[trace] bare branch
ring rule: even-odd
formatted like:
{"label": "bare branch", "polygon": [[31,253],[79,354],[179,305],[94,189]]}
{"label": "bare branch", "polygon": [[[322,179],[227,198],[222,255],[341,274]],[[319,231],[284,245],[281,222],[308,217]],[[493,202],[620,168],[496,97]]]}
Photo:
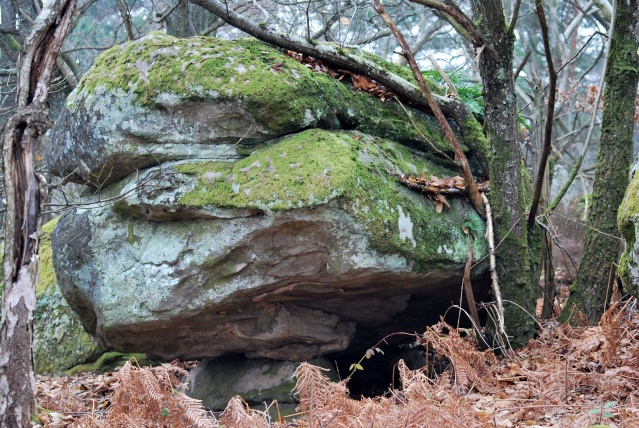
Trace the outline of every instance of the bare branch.
{"label": "bare branch", "polygon": [[130,18],[130,14],[127,6],[123,0],[117,0],[117,4],[127,33],[128,40],[130,41],[135,40],[135,36],[133,31]]}
{"label": "bare branch", "polygon": [[18,30],[14,28],[8,27],[0,26],[0,33],[3,34],[7,34],[18,35],[20,34]]}
{"label": "bare branch", "polygon": [[63,51],[62,54],[67,54],[78,51],[85,50],[105,50],[109,49],[114,46],[112,43],[111,45],[91,46],[80,46],[70,49]]}
{"label": "bare branch", "polygon": [[436,69],[449,88],[450,93],[454,98],[459,98],[459,94],[454,85],[445,71],[441,67],[434,57],[428,53],[426,56]]}
{"label": "bare branch", "polygon": [[217,16],[214,22],[214,23],[200,33],[200,36],[207,36],[221,27],[226,24],[223,20],[219,19]]}
{"label": "bare branch", "polygon": [[159,23],[165,20],[181,5],[182,1],[183,0],[178,0],[180,1],[177,1],[175,5],[174,5],[167,11],[162,15],[161,15],[155,19],[155,22]]}
{"label": "bare branch", "polygon": [[442,12],[451,17],[464,28],[463,29],[470,35],[472,43],[477,47],[484,46],[484,42],[483,37],[477,28],[463,12],[456,7],[449,4],[441,3],[435,0],[411,0],[411,2],[417,3]]}
{"label": "bare branch", "polygon": [[[227,8],[225,4],[218,0],[191,0],[192,4],[198,5],[218,16],[227,23],[263,41],[283,48],[288,49],[318,58],[338,69],[342,69],[367,76],[381,84],[399,96],[413,103],[415,107],[428,111],[432,111],[420,90],[414,84],[379,66],[373,61],[346,48],[342,49],[332,44],[312,43],[302,38],[286,33],[282,33],[268,28],[264,25],[260,25]],[[470,114],[464,104],[458,101],[445,97],[433,95],[443,112],[453,118],[461,126]]]}
{"label": "bare branch", "polygon": [[515,5],[514,8],[513,14],[508,30],[508,37],[510,38],[512,37],[514,33],[514,29],[516,25],[518,18],[521,5],[521,0],[517,0]]}
{"label": "bare branch", "polygon": [[[614,15],[613,13],[609,31],[610,35],[608,39],[604,64],[593,107],[593,110],[590,124],[581,154],[575,163],[571,171],[568,179],[564,184],[560,191],[544,213],[545,216],[551,213],[557,206],[571,185],[574,180],[579,174],[580,169],[591,141],[592,135],[596,122],[597,112],[604,86],[605,77],[608,66],[608,61],[612,39],[612,34],[615,23]],[[586,204],[586,210],[588,208]]]}
{"label": "bare branch", "polygon": [[610,22],[612,18],[613,14],[613,8],[611,3],[607,0],[594,0],[595,5],[598,7],[604,18],[605,19]]}
{"label": "bare branch", "polygon": [[504,309],[499,285],[496,265],[495,248],[493,226],[492,211],[487,196],[482,192],[481,197],[484,203],[486,210],[486,215],[487,225],[486,236],[489,248],[489,260],[492,286],[493,290],[493,294],[497,302],[498,317],[499,333],[505,337],[507,337],[505,330],[504,319]]}

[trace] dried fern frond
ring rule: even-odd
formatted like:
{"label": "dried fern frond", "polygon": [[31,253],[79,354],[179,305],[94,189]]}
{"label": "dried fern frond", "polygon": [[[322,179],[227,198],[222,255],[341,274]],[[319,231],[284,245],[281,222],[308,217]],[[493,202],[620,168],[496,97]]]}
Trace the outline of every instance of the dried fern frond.
{"label": "dried fern frond", "polygon": [[[187,374],[183,369],[172,369],[169,364],[151,369],[135,367],[128,362],[118,372],[119,381],[114,390],[111,407],[106,417],[101,422],[103,427],[128,427],[133,426],[154,427],[175,426],[184,427],[213,428],[219,425],[217,421],[209,415],[201,406],[201,401],[190,398],[175,389],[185,387],[177,376]],[[87,420],[87,426],[91,421]]]}
{"label": "dried fern frond", "polygon": [[239,396],[236,396],[231,399],[221,416],[220,422],[225,426],[236,428],[268,428],[271,426],[269,421],[268,414],[250,408],[246,402]]}
{"label": "dried fern frond", "polygon": [[[468,340],[462,339],[457,330],[441,320],[440,322],[429,328],[424,334],[424,339],[435,352],[451,361],[454,370],[456,391],[461,395],[467,394],[473,387],[482,392],[490,391],[494,388],[493,377],[489,365],[496,364],[495,353],[478,351]],[[444,335],[443,330],[448,330],[448,334]]]}

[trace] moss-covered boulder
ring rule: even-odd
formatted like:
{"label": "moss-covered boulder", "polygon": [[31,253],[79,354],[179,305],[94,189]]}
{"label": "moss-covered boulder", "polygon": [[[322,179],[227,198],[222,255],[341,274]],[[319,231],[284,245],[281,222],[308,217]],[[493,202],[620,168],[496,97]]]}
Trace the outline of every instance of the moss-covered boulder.
{"label": "moss-covered boulder", "polygon": [[[129,177],[105,190],[105,198],[123,198],[118,204],[72,211],[62,217],[53,236],[56,272],[65,297],[80,315],[84,325],[105,347],[125,352],[143,352],[158,358],[195,358],[235,353],[286,360],[304,360],[346,348],[358,327],[371,332],[374,327],[393,325],[393,317],[405,310],[411,295],[426,295],[446,306],[458,296],[464,264],[471,244],[478,259],[486,255],[485,226],[479,215],[461,198],[450,198],[451,210],[438,213],[431,200],[399,184],[393,175],[399,171],[451,177],[455,172],[430,162],[424,154],[390,141],[355,132],[315,130],[304,131],[272,142],[238,162],[193,162],[163,165]],[[157,214],[172,207],[175,213],[164,220]],[[475,278],[482,278],[486,270],[481,267],[475,270]]]}
{"label": "moss-covered boulder", "polygon": [[639,174],[635,174],[628,187],[622,203],[618,211],[618,227],[625,241],[625,249],[619,262],[618,273],[623,283],[625,289],[635,296],[639,296],[639,243],[637,239],[639,236]]}
{"label": "moss-covered boulder", "polygon": [[192,158],[219,160],[235,160],[257,143],[309,128],[353,129],[420,147],[425,145],[420,132],[441,149],[449,150],[433,116],[412,110],[420,131],[416,131],[406,119],[406,112],[395,102],[384,103],[323,73],[317,73],[272,47],[253,39],[227,41],[210,38],[179,39],[155,32],[135,41],[114,47],[101,55],[68,99],[66,110],[53,129],[46,156],[52,173],[68,179],[103,187],[133,172],[165,161]]}
{"label": "moss-covered boulder", "polygon": [[50,237],[58,219],[54,219],[43,227],[43,233],[40,240],[40,268],[39,279],[36,290],[37,300],[34,323],[34,355],[36,371],[41,374],[55,374],[76,365],[96,358],[103,350],[100,346],[93,342],[91,338],[84,330],[77,316],[69,306],[62,295],[57,285],[53,264],[51,242]]}
{"label": "moss-covered boulder", "polygon": [[[460,172],[433,147],[448,150],[434,117],[418,111],[406,113],[397,102],[383,102],[325,74],[316,72],[255,39],[231,42],[205,38],[178,39],[155,33],[104,53],[68,100],[67,110],[55,127],[47,156],[53,173],[100,188],[100,203],[66,212],[53,233],[54,263],[60,289],[88,332],[104,347],[119,352],[142,352],[157,359],[217,357],[228,354],[293,361],[306,360],[341,350],[355,343],[366,347],[391,331],[416,331],[440,316],[457,299],[470,246],[478,260],[486,255],[485,224],[463,196],[449,197],[450,208],[439,213],[431,199],[400,184],[396,177],[401,174],[452,177]],[[472,272],[478,302],[487,297],[486,264],[479,264]]]}

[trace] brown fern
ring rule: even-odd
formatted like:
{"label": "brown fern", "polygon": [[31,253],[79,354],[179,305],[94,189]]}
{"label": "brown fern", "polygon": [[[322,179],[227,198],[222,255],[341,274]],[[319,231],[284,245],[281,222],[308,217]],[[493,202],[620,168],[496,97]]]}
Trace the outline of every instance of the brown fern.
{"label": "brown fern", "polygon": [[[455,376],[455,384],[456,390],[461,396],[467,393],[474,387],[481,392],[487,392],[494,389],[493,376],[489,366],[496,363],[496,358],[492,352],[481,352],[469,341],[462,338],[456,330],[442,321],[427,330],[424,335],[424,339],[435,352],[451,361]],[[443,334],[444,330],[448,331],[448,335]]]}

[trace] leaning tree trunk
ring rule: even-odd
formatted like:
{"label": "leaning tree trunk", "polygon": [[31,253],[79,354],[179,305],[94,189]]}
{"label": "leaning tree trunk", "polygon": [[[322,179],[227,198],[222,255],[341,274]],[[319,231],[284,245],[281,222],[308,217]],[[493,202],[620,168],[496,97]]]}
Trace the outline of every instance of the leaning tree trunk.
{"label": "leaning tree trunk", "polygon": [[617,212],[625,193],[632,154],[632,141],[635,107],[635,100],[639,76],[639,0],[617,1],[610,51],[605,79],[604,104],[602,116],[601,135],[594,180],[592,202],[585,239],[584,247],[575,282],[571,288],[571,294],[559,318],[561,322],[583,322],[594,324],[599,321],[611,296],[612,286],[616,273],[616,263],[619,257],[620,243],[617,230]]}
{"label": "leaning tree trunk", "polygon": [[473,0],[475,19],[484,38],[485,44],[479,56],[479,65],[485,93],[484,97],[485,131],[490,143],[489,156],[490,197],[495,223],[495,241],[501,243],[496,252],[498,278],[504,303],[504,319],[507,334],[513,338],[511,343],[515,346],[523,345],[534,334],[535,321],[527,312],[534,314],[535,294],[536,287],[531,270],[531,257],[528,246],[529,237],[523,216],[529,202],[525,184],[527,177],[522,177],[521,149],[518,142],[517,121],[512,66],[514,38],[509,35],[501,0]]}
{"label": "leaning tree trunk", "polygon": [[6,196],[5,244],[3,266],[3,280],[2,317],[0,327],[0,423],[2,428],[25,427],[30,426],[30,418],[35,409],[35,379],[32,348],[33,336],[33,318],[35,306],[35,287],[38,271],[38,235],[41,211],[39,201],[39,188],[33,164],[33,150],[36,142],[50,126],[47,100],[49,83],[56,59],[75,10],[75,0],[49,0],[42,9],[24,43],[18,69],[18,79],[17,112],[7,120],[3,130],[3,155]]}

